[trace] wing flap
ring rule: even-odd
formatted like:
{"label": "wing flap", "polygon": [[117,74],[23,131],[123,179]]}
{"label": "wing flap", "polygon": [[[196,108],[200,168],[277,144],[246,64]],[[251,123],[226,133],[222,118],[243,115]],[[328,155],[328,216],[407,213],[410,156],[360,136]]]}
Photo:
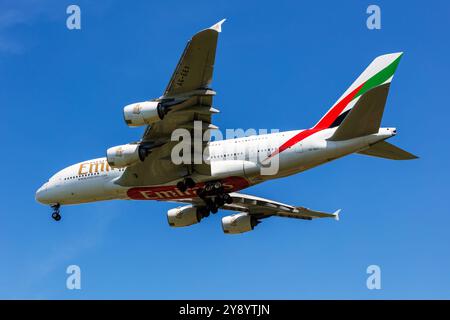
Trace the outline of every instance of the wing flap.
{"label": "wing flap", "polygon": [[318,218],[333,218],[338,221],[340,209],[334,213],[327,213],[325,212],[312,210],[301,206],[294,206],[286,204],[263,198],[237,193],[230,193],[233,199],[233,203],[224,207],[226,209],[236,211],[245,211],[262,218],[270,216],[275,216],[299,219],[310,220]]}
{"label": "wing flap", "polygon": [[[333,213],[329,213],[325,212],[312,210],[304,207],[290,205],[268,199],[240,193],[229,193],[233,200],[233,203],[224,205],[221,209],[239,212],[246,212],[260,219],[267,218],[273,216],[285,217],[290,218],[308,220],[319,218],[332,218],[339,221],[339,217],[340,209]],[[192,198],[190,199],[182,199],[176,202],[185,202],[197,205],[205,205],[200,198]]]}

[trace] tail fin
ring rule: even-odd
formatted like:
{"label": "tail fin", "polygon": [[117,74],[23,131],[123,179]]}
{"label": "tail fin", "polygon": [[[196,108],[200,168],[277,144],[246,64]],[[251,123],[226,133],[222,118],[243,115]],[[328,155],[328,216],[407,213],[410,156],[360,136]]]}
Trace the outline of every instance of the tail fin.
{"label": "tail fin", "polygon": [[365,150],[358,152],[360,154],[394,160],[409,160],[418,158],[418,157],[408,152],[389,143],[385,141],[382,141],[375,144],[369,148]]}
{"label": "tail fin", "polygon": [[331,140],[344,140],[359,136],[370,134],[378,131],[390,85],[395,71],[403,54],[403,52],[381,55],[375,59],[345,92],[313,128],[320,129],[339,127]]}

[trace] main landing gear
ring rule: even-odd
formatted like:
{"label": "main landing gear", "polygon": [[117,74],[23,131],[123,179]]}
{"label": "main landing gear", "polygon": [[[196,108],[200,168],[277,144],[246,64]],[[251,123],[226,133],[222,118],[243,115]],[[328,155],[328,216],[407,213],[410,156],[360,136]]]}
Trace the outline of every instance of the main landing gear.
{"label": "main landing gear", "polygon": [[51,206],[51,207],[53,210],[52,217],[55,221],[59,221],[61,220],[60,209],[60,205],[59,203],[57,204]]}
{"label": "main landing gear", "polygon": [[226,204],[231,204],[233,201],[232,197],[227,193],[226,193],[222,184],[219,180],[215,182],[210,182],[206,183],[204,187],[197,190],[197,194],[205,203],[207,210],[214,214],[218,212],[218,209]]}
{"label": "main landing gear", "polygon": [[188,177],[181,181],[180,181],[177,183],[177,187],[181,192],[185,192],[188,188],[192,188],[195,187],[195,181],[191,178]]}
{"label": "main landing gear", "polygon": [[[214,214],[218,212],[218,209],[226,204],[231,204],[233,201],[232,197],[227,193],[225,191],[222,182],[218,181],[212,181],[206,183],[204,187],[200,188],[196,191],[197,195],[204,201],[206,207],[201,207],[199,214],[203,217],[207,217],[210,213]],[[196,185],[195,181],[192,178],[188,177],[183,180],[177,183],[177,187],[181,192],[185,192],[188,188],[194,188]]]}

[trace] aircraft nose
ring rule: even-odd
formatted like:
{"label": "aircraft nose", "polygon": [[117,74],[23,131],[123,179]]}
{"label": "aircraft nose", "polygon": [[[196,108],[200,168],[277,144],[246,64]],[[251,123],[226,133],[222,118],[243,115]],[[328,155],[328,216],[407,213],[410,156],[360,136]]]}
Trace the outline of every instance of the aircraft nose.
{"label": "aircraft nose", "polygon": [[36,192],[35,197],[36,201],[37,201],[43,204],[48,204],[49,198],[48,196],[47,183],[46,183],[40,187]]}

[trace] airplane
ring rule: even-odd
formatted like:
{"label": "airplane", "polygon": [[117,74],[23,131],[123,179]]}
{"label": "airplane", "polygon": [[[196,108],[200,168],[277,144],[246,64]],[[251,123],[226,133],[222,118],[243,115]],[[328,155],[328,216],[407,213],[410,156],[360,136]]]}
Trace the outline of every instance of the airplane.
{"label": "airplane", "polygon": [[[239,234],[253,230],[264,219],[274,216],[308,220],[319,218],[332,218],[338,221],[340,209],[332,214],[241,193],[239,191],[263,182],[296,174],[353,153],[395,160],[416,159],[415,155],[401,149],[386,141],[397,134],[396,128],[380,126],[391,82],[403,52],[387,54],[375,58],[363,72],[315,125],[308,129],[272,133],[221,140],[208,139],[210,131],[218,128],[212,124],[211,117],[220,111],[212,106],[215,93],[211,87],[217,43],[224,19],[211,27],[196,33],[188,43],[162,96],[158,98],[125,106],[123,112],[126,124],[130,127],[145,127],[145,131],[140,141],[109,148],[104,157],[76,163],[58,172],[36,191],[36,201],[52,207],[52,218],[57,221],[61,220],[60,206],[116,199],[165,201],[186,204],[167,211],[168,224],[173,227],[186,227],[197,223],[221,209],[235,212],[222,218],[222,229],[225,234]],[[205,142],[200,134],[200,151],[205,151],[207,161],[174,163],[172,151],[179,141],[173,141],[172,134],[176,129],[183,129],[189,133],[193,132],[196,122],[200,121],[201,125],[196,128],[207,137]],[[277,170],[272,174],[262,174],[265,163],[276,160]],[[190,159],[198,153],[198,149],[187,155]],[[195,133],[189,142],[198,143]]]}

